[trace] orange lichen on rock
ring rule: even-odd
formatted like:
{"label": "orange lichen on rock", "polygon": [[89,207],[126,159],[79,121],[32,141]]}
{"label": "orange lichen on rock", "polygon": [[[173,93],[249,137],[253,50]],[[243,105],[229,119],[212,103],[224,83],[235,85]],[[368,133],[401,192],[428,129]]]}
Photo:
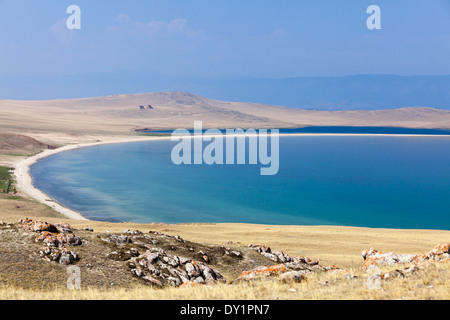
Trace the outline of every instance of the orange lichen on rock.
{"label": "orange lichen on rock", "polygon": [[266,278],[276,276],[283,273],[287,272],[287,269],[285,265],[281,264],[272,266],[269,267],[261,266],[255,269],[247,271],[242,272],[236,280],[236,281],[245,280],[252,280],[258,278]]}
{"label": "orange lichen on rock", "polygon": [[434,248],[427,254],[428,257],[445,254],[450,254],[450,243],[443,243],[439,244]]}
{"label": "orange lichen on rock", "polygon": [[58,232],[57,227],[54,225],[47,222],[39,221],[33,221],[30,219],[26,218],[25,220],[21,220],[19,224],[18,223],[18,228],[28,231],[40,232],[45,231],[55,233],[53,232]]}
{"label": "orange lichen on rock", "polygon": [[374,249],[367,250],[362,252],[362,255],[364,259],[363,269],[367,269],[371,266],[391,266],[402,263],[410,263],[420,265],[427,265],[430,261],[434,261],[446,263],[450,260],[450,243],[442,243],[444,244],[439,244],[434,248],[426,255],[419,255],[401,254],[380,252]]}

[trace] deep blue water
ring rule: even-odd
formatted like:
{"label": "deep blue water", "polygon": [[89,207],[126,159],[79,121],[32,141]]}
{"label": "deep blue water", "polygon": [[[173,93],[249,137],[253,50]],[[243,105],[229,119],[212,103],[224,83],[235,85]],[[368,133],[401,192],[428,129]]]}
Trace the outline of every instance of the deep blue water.
{"label": "deep blue water", "polygon": [[393,137],[373,136],[363,137],[312,136],[308,137],[280,137],[280,172],[274,176],[260,176],[260,165],[173,165],[170,154],[175,142],[167,141],[158,141],[96,146],[60,153],[44,159],[32,166],[31,171],[36,186],[64,205],[81,212],[88,218],[95,220],[178,223],[191,222],[235,222],[269,224],[316,225],[339,225],[395,228],[450,229],[450,137]]}
{"label": "deep blue water", "polygon": [[[310,127],[296,128],[279,129],[279,132],[284,134],[305,133],[315,133],[320,134],[324,133],[331,134],[382,134],[413,135],[450,135],[450,130],[446,129],[433,129],[411,128],[389,127],[376,127],[354,126],[314,126]],[[152,133],[171,134],[172,130],[149,130],[141,132],[148,133]],[[187,130],[192,134],[195,130]],[[226,132],[225,130],[221,130],[222,134]],[[202,130],[203,134],[206,130]]]}

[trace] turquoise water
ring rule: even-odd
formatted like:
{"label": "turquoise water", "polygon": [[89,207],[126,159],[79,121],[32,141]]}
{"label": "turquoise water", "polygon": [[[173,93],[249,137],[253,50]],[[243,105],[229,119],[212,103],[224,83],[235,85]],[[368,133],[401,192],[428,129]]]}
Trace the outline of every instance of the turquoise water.
{"label": "turquoise water", "polygon": [[418,228],[450,230],[450,137],[396,137],[320,136],[298,137],[280,137],[280,172],[274,176],[260,176],[260,165],[172,165],[170,154],[175,142],[167,141],[141,142],[98,146],[63,152],[44,159],[32,166],[31,171],[36,186],[64,205],[80,212],[92,220],[178,223],[191,222],[235,222],[269,224],[320,225],[338,225],[393,228]]}

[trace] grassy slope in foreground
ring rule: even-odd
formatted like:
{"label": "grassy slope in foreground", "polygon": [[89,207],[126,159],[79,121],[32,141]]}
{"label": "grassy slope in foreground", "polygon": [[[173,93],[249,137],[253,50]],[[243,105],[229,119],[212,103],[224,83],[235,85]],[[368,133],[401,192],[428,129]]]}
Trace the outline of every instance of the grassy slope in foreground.
{"label": "grassy slope in foreground", "polygon": [[[78,229],[76,233],[83,238],[83,245],[69,250],[76,250],[82,259],[77,264],[82,270],[82,290],[74,292],[66,289],[67,275],[67,267],[56,262],[46,262],[36,252],[43,245],[34,241],[35,233],[17,231],[2,224],[0,235],[4,245],[0,246],[0,253],[4,259],[0,261],[0,299],[197,299],[201,300],[222,299],[401,299],[449,299],[450,264],[446,263],[434,263],[411,272],[405,272],[406,265],[395,265],[391,267],[381,267],[382,275],[392,271],[396,275],[401,269],[406,273],[402,276],[394,276],[384,280],[380,283],[382,290],[371,290],[368,284],[371,273],[361,269],[363,260],[360,255],[358,265],[335,272],[320,271],[307,276],[301,283],[274,278],[259,281],[241,282],[231,284],[189,288],[172,288],[156,289],[150,288],[132,276],[126,261],[108,258],[106,254],[118,250],[127,250],[135,245],[144,250],[137,241],[127,245],[125,249],[119,249],[118,245],[100,240],[106,235],[102,229],[91,232]],[[221,271],[230,283],[249,262],[252,266],[277,264],[252,250],[243,243],[226,244],[243,254],[243,260],[239,259],[230,264],[228,257],[223,258],[220,253],[205,249],[212,258],[212,268]],[[193,246],[197,247],[192,254],[204,245],[188,242],[179,242],[176,238],[152,234],[160,241],[152,246],[165,248],[176,254]],[[178,226],[168,225],[97,224],[89,222],[84,222],[97,227],[107,227],[112,230],[125,228],[138,226],[147,234],[147,230],[159,230],[165,233],[174,231]],[[201,233],[217,225],[190,225],[191,229],[197,230]],[[298,238],[314,237],[312,233],[307,234],[300,232]],[[230,228],[239,232],[239,226],[230,224]],[[174,242],[180,244],[176,248],[168,249]],[[259,230],[248,230],[253,234]],[[247,229],[254,227],[246,224]],[[333,235],[328,228],[327,233]],[[289,230],[281,231],[289,234]]]}
{"label": "grassy slope in foreground", "polygon": [[[450,284],[450,264],[441,265],[437,264],[405,279],[398,278],[383,282],[382,290],[372,290],[367,288],[368,274],[358,270],[350,270],[357,278],[350,280],[344,279],[340,276],[327,273],[311,276],[306,282],[285,284],[275,281],[261,281],[253,283],[241,283],[234,285],[216,285],[211,287],[175,288],[169,288],[162,290],[141,286],[131,289],[117,288],[113,290],[109,289],[87,289],[79,291],[60,289],[44,291],[38,290],[29,290],[12,287],[0,287],[0,299],[7,300],[27,299],[36,300],[123,300],[198,300],[206,301],[213,300],[349,300],[374,300],[378,299],[399,300],[414,299],[427,300],[431,299],[438,300],[450,300],[449,290]],[[392,268],[383,268],[383,272],[389,272]]]}

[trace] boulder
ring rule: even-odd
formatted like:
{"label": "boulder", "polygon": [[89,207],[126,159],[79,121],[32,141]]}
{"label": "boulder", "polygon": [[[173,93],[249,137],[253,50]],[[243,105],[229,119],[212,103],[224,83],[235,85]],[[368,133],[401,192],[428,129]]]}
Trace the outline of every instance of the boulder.
{"label": "boulder", "polygon": [[364,260],[363,269],[366,269],[371,266],[392,266],[398,264],[405,264],[409,263],[419,265],[427,265],[430,261],[445,262],[449,262],[450,243],[443,243],[438,245],[425,255],[398,254],[390,252],[391,253],[380,252],[372,248],[368,250],[362,252],[362,256]]}
{"label": "boulder", "polygon": [[186,270],[188,275],[190,278],[194,278],[199,276],[201,275],[201,271],[199,267],[198,268],[198,263],[192,262],[194,263],[187,263],[185,266],[185,270]]}
{"label": "boulder", "polygon": [[59,233],[73,233],[73,231],[71,227],[68,223],[59,223],[55,225],[56,228]]}
{"label": "boulder", "polygon": [[271,253],[271,250],[269,246],[265,245],[260,245],[252,244],[248,246],[248,247],[257,251],[260,253]]}
{"label": "boulder", "polygon": [[450,253],[450,243],[443,243],[439,244],[430,251],[426,256],[428,257],[432,257]]}
{"label": "boulder", "polygon": [[67,243],[73,246],[78,246],[82,245],[82,241],[80,237],[74,235],[74,234],[70,234],[66,236],[67,240]]}
{"label": "boulder", "polygon": [[281,264],[277,264],[279,265],[269,266],[271,267],[261,266],[252,270],[242,272],[236,280],[237,281],[247,280],[252,280],[260,278],[267,278],[277,276],[288,271],[285,265]]}

